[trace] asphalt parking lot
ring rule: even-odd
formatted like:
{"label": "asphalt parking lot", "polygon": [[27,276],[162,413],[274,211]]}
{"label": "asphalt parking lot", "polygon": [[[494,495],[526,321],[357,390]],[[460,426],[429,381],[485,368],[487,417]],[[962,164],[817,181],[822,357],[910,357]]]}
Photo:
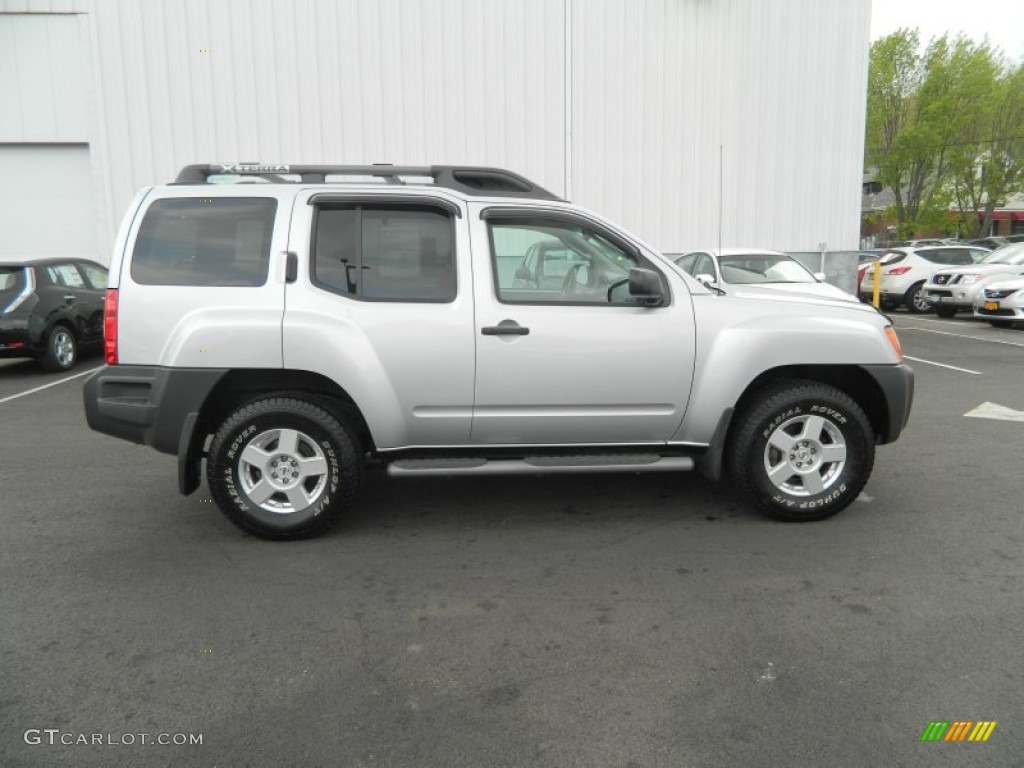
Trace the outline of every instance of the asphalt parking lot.
{"label": "asphalt parking lot", "polygon": [[[917,372],[917,395],[910,425],[898,443],[878,449],[876,469],[861,500],[822,524],[786,525],[764,519],[697,474],[391,481],[372,475],[348,523],[320,540],[280,544],[245,536],[220,516],[204,489],[187,499],[176,494],[175,458],[88,431],[81,408],[81,379],[41,373],[29,362],[0,361],[0,766],[814,766],[1024,766],[1024,487],[1021,482],[1024,447],[1024,331],[897,313],[901,341]],[[986,743],[921,743],[922,731],[935,720],[994,720],[999,723]],[[202,744],[143,745],[139,734],[201,735]],[[60,745],[96,734],[119,743]]]}

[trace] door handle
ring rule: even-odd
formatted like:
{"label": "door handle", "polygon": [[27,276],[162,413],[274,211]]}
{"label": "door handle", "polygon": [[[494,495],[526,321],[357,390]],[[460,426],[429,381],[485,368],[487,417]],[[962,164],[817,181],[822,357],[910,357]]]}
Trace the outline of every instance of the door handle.
{"label": "door handle", "polygon": [[73,301],[77,299],[77,296],[73,295],[66,295],[63,297],[64,301],[69,302]]}
{"label": "door handle", "polygon": [[526,327],[520,326],[514,321],[510,320],[505,320],[495,326],[490,326],[482,327],[481,331],[482,335],[489,336],[496,336],[507,335],[524,336],[530,334],[530,329]]}

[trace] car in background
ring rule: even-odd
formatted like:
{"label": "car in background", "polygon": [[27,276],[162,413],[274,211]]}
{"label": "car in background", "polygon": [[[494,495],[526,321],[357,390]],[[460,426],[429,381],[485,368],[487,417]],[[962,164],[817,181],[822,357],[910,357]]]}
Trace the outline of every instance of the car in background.
{"label": "car in background", "polygon": [[[941,267],[969,265],[981,260],[991,252],[983,248],[970,246],[927,246],[918,248],[904,247],[890,249],[881,255],[880,296],[880,309],[891,310],[904,304],[910,312],[921,313],[932,311],[932,305],[926,301],[923,288],[931,274]],[[859,295],[870,302],[873,294],[873,282],[866,269],[858,288]]]}
{"label": "car in background", "polygon": [[951,318],[960,310],[972,310],[983,288],[1000,278],[1024,276],[1024,243],[1016,243],[1002,247],[991,252],[981,261],[976,264],[939,270],[934,273],[924,287],[925,300],[932,305],[938,317]]}
{"label": "car in background", "polygon": [[968,241],[968,245],[983,247],[992,250],[1000,248],[1008,244],[1009,242],[1006,237],[998,236],[991,236],[989,237],[975,239]]}
{"label": "car in background", "polygon": [[44,369],[54,371],[68,371],[77,363],[80,351],[102,347],[104,295],[107,284],[107,269],[96,262],[80,259],[54,258],[28,261],[0,259],[0,358],[35,358]]}
{"label": "car in background", "polygon": [[787,254],[774,250],[737,248],[732,249],[696,251],[684,254],[666,254],[678,267],[704,284],[729,294],[748,289],[809,294],[835,299],[856,300],[854,296],[833,285],[824,282],[824,275],[813,273],[795,259]]}
{"label": "car in background", "polygon": [[975,300],[974,309],[975,316],[986,320],[995,327],[1009,327],[1016,323],[1024,323],[1024,277],[1007,279],[999,279],[984,287]]}

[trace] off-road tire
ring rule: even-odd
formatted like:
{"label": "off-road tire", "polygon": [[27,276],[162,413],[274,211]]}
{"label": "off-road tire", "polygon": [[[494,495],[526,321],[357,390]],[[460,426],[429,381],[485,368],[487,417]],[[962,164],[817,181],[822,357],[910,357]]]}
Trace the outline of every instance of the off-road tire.
{"label": "off-road tire", "polygon": [[[736,415],[726,453],[728,475],[744,497],[765,514],[787,522],[802,522],[820,520],[836,514],[856,499],[870,477],[874,460],[874,437],[870,423],[863,411],[851,397],[833,386],[807,380],[789,380],[770,385],[756,394]],[[795,447],[785,454],[774,445],[769,449],[769,440],[786,443],[788,436],[793,438]],[[823,489],[815,493],[812,473],[817,475]],[[844,446],[845,450],[842,461],[828,461],[825,457],[837,457]],[[775,482],[769,477],[769,467],[777,473]],[[804,464],[799,471],[794,467],[794,460]],[[801,451],[810,457],[811,464],[801,457]]]}
{"label": "off-road tire", "polygon": [[[215,502],[228,519],[245,531],[266,539],[293,539],[314,537],[334,526],[351,505],[363,477],[363,457],[358,438],[352,429],[320,406],[296,396],[266,396],[246,404],[227,417],[217,430],[210,444],[207,466],[207,481]],[[285,447],[285,434],[294,435],[294,447]],[[242,457],[244,452],[247,457],[261,456],[259,465]],[[279,479],[277,463],[283,463],[282,475],[293,474]],[[258,497],[272,488],[274,493],[260,501]],[[306,469],[319,474],[301,475]],[[275,507],[277,511],[269,510],[263,505]],[[288,456],[295,457],[289,466]],[[300,504],[292,503],[298,497]]]}

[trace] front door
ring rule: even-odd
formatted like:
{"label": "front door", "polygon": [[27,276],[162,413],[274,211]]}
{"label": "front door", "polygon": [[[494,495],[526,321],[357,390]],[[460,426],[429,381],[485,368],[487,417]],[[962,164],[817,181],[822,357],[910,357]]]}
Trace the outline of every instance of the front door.
{"label": "front door", "polygon": [[[639,248],[595,220],[566,211],[471,206],[476,311],[476,377],[472,435],[473,444],[514,445],[551,444],[661,444],[668,440],[682,420],[692,381],[695,339],[692,305],[681,280],[647,260]],[[666,297],[661,307],[642,306],[631,300],[623,284],[631,267],[654,269],[662,276]]]}

